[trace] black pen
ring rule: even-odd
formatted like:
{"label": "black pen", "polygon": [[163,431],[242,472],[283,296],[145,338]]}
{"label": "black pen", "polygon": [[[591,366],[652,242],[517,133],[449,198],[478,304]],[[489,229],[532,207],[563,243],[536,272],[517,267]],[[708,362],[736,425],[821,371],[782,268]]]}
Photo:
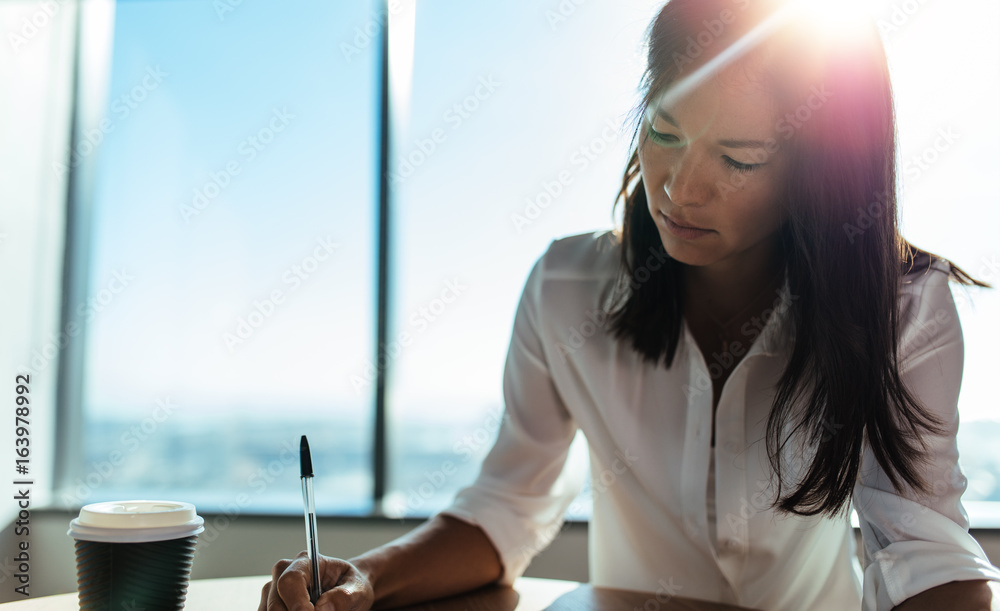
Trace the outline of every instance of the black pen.
{"label": "black pen", "polygon": [[312,481],[313,475],[311,456],[307,438],[303,435],[300,442],[300,468],[307,537],[307,548],[309,557],[311,561],[312,579],[311,601],[314,605],[320,596],[320,583],[318,553],[317,528],[314,499],[313,485]]}

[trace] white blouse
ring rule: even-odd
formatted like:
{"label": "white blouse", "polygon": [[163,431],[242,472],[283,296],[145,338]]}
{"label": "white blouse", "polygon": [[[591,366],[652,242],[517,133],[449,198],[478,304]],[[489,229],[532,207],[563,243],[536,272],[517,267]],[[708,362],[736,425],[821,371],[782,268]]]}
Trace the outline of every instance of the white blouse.
{"label": "white blouse", "polygon": [[[583,487],[582,469],[565,458],[578,427],[587,436],[594,487],[593,514],[589,530],[589,571],[594,585],[682,596],[775,611],[864,609],[886,611],[917,593],[954,580],[1000,579],[977,542],[968,534],[969,521],[960,501],[967,482],[959,467],[955,435],[958,425],[957,403],[963,364],[963,336],[942,261],[926,273],[908,276],[901,295],[900,365],[902,378],[917,400],[946,422],[947,435],[924,438],[933,457],[923,474],[934,488],[929,499],[894,490],[867,445],[853,497],[864,541],[864,570],[858,562],[849,518],[783,516],[768,507],[776,492],[763,439],[769,408],[792,341],[788,304],[794,299],[785,283],[781,302],[762,328],[745,328],[749,349],[724,383],[717,409],[714,449],[710,444],[712,420],[711,368],[716,358],[702,354],[685,323],[672,368],[647,364],[629,343],[613,339],[600,312],[602,295],[617,271],[620,245],[609,231],[554,240],[528,276],[516,314],[503,379],[505,414],[497,439],[474,483],[459,492],[446,513],[480,526],[498,550],[504,567],[503,583],[510,584],[558,533],[566,508]],[[714,529],[709,526],[709,467],[714,462]],[[794,473],[810,455],[790,451],[783,458]],[[653,272],[663,263],[651,255],[643,264]]]}

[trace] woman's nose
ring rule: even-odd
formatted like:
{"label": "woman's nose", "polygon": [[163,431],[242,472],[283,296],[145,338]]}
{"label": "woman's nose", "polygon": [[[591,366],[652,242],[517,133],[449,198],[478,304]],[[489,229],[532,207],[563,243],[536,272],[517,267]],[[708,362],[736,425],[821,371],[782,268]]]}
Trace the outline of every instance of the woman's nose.
{"label": "woman's nose", "polygon": [[706,183],[703,173],[698,170],[702,162],[694,158],[690,151],[686,151],[673,166],[664,184],[664,189],[669,199],[676,205],[682,206],[689,205],[701,206],[706,202],[711,188]]}

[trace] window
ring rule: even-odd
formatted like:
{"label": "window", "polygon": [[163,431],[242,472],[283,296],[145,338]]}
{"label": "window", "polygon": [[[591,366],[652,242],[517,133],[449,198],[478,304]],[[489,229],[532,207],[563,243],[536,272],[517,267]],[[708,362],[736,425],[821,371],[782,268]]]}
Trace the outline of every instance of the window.
{"label": "window", "polygon": [[[398,344],[391,366],[390,485],[384,508],[389,515],[428,515],[448,504],[457,489],[472,482],[495,438],[503,408],[502,373],[516,308],[529,269],[554,237],[612,227],[611,208],[620,186],[631,134],[621,127],[633,103],[643,68],[641,32],[660,3],[645,0],[622,3],[564,4],[563,10],[527,1],[479,4],[419,3],[414,19],[399,14],[399,23],[412,23],[412,51],[391,55],[399,72],[397,94],[401,110],[391,157],[397,227],[392,339]],[[570,517],[589,517],[586,491],[571,507]],[[587,461],[586,447],[579,435],[574,459]],[[410,39],[405,30],[397,34],[401,46]]]}
{"label": "window", "polygon": [[217,14],[219,2],[118,2],[107,92],[98,127],[84,129],[76,149],[92,153],[95,165],[86,306],[73,314],[87,322],[81,402],[83,455],[60,498],[69,504],[124,497],[183,497],[207,508],[234,507],[242,511],[284,511],[302,507],[298,476],[298,436],[308,432],[316,464],[317,507],[326,513],[365,514],[371,512],[371,397],[354,391],[347,374],[372,357],[374,343],[377,77],[377,45],[346,55],[337,43],[372,17],[366,4],[317,1],[246,3]]}
{"label": "window", "polygon": [[[972,275],[995,286],[993,290],[972,289],[951,285],[963,328],[965,347],[964,371],[959,406],[961,421],[958,438],[961,464],[970,484],[963,498],[973,526],[1000,527],[1000,452],[993,441],[1000,437],[996,392],[992,385],[1000,366],[1000,357],[994,349],[1000,339],[1000,217],[996,204],[1000,192],[995,176],[1000,162],[1000,153],[995,144],[1000,131],[1000,119],[995,110],[1000,102],[1000,47],[995,33],[1000,10],[994,3],[966,0],[946,6],[886,2],[877,16],[888,51],[896,101],[900,147],[898,172],[902,188],[900,203],[903,234],[916,245],[949,258]],[[956,41],[964,41],[959,52]]]}
{"label": "window", "polygon": [[[79,446],[57,498],[70,505],[123,496],[178,496],[207,509],[298,513],[301,504],[294,458],[299,435],[308,433],[317,463],[317,507],[325,514],[425,516],[445,506],[456,490],[472,481],[496,434],[502,407],[501,377],[516,304],[531,265],[553,238],[613,226],[612,211],[631,137],[620,128],[634,101],[644,62],[641,36],[662,0],[624,2],[390,3],[389,19],[392,116],[388,154],[391,192],[386,360],[376,358],[381,39],[386,26],[376,2],[214,3],[156,0],[115,4],[112,46],[103,68],[106,82],[84,80],[80,91],[104,101],[78,128],[74,153],[93,178],[87,193],[91,215],[77,215],[73,232],[88,246],[77,273],[85,286],[68,317],[84,325],[83,350],[70,364],[81,374],[78,392]],[[903,232],[916,245],[947,256],[978,278],[1000,284],[995,142],[1000,134],[996,5],[976,0],[941,5],[882,1],[871,7],[889,51],[898,114]],[[955,289],[966,340],[960,447],[969,485],[965,499],[975,526],[1000,525],[1000,452],[991,443],[1000,433],[990,381],[999,364],[1000,300],[997,292]],[[387,493],[380,508],[373,499],[376,375],[386,375]],[[571,508],[570,517],[589,517],[587,489]],[[586,447],[579,438],[572,459],[586,462]],[[102,42],[85,27],[83,49]]]}

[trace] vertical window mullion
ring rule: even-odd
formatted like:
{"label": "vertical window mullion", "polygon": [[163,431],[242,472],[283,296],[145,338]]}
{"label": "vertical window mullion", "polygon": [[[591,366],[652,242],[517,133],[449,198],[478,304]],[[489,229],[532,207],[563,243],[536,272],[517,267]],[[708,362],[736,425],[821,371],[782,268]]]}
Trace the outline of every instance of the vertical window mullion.
{"label": "vertical window mullion", "polygon": [[379,204],[378,211],[378,273],[377,288],[376,375],[375,415],[373,453],[373,511],[377,514],[382,514],[382,501],[385,493],[387,477],[387,438],[385,384],[388,361],[385,353],[387,342],[387,323],[389,296],[390,233],[389,164],[390,143],[389,107],[388,10],[383,1],[379,7],[383,25],[380,31],[380,65],[379,94],[380,113],[378,122],[379,152],[378,189]]}

